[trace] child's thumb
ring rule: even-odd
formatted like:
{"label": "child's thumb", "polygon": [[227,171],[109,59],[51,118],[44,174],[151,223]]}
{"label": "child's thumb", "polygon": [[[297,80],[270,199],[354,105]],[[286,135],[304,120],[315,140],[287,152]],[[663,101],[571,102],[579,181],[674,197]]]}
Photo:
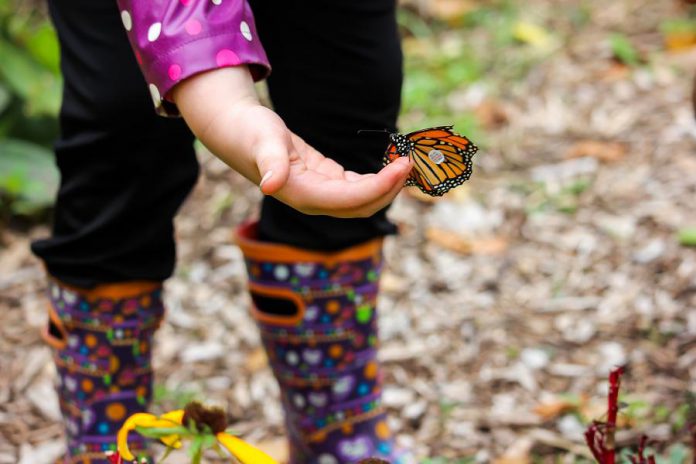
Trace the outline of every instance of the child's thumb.
{"label": "child's thumb", "polygon": [[261,179],[259,186],[263,193],[267,195],[271,195],[275,193],[284,186],[287,181],[289,174],[289,157],[288,148],[282,144],[269,142],[263,144],[258,148],[256,160],[257,160],[257,166],[261,175]]}

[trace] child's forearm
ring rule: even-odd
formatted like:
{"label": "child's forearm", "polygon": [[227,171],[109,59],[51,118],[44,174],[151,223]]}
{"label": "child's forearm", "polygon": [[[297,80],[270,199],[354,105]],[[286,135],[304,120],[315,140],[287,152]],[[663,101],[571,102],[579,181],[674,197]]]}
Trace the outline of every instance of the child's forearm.
{"label": "child's forearm", "polygon": [[182,115],[193,132],[209,150],[231,167],[253,182],[259,184],[260,176],[255,158],[248,148],[255,146],[258,132],[246,130],[245,126],[254,122],[240,116],[243,111],[247,113],[251,107],[260,105],[249,70],[245,65],[218,69],[196,75],[181,82],[172,90],[172,97]]}

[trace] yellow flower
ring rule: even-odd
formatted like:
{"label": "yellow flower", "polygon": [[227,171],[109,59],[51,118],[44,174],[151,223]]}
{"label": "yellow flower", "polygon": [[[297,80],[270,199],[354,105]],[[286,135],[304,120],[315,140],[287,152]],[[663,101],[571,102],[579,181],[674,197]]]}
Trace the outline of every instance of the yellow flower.
{"label": "yellow flower", "polygon": [[[129,432],[139,429],[144,432],[148,429],[166,429],[185,426],[192,420],[196,425],[196,430],[201,430],[206,426],[211,429],[218,443],[227,450],[242,464],[279,464],[263,452],[240,439],[224,431],[224,426],[221,427],[221,421],[224,425],[224,417],[219,410],[207,409],[197,403],[191,403],[183,410],[175,410],[164,414],[159,417],[148,413],[137,413],[129,417],[118,432],[117,439],[118,451],[124,460],[131,461],[136,458],[129,450],[127,441]],[[176,434],[160,436],[159,438],[166,446],[178,449],[182,446],[183,435]],[[192,432],[186,436],[192,436]]]}

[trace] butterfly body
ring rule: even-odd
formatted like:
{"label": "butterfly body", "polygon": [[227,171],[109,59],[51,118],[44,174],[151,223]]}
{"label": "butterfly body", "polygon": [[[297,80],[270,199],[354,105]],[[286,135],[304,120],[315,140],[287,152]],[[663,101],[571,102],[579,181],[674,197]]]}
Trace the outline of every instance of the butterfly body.
{"label": "butterfly body", "polygon": [[413,160],[414,168],[406,182],[406,186],[417,186],[425,193],[432,196],[440,196],[469,179],[472,173],[472,158],[478,149],[469,139],[453,132],[451,126],[442,126],[413,132],[406,134],[390,134],[390,143],[384,157],[384,165],[388,164],[398,158],[408,156]]}

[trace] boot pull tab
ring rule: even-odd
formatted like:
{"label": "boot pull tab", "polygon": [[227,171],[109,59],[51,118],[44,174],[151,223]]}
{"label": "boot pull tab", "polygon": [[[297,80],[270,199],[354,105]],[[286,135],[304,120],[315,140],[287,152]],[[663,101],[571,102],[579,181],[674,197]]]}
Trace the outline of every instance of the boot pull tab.
{"label": "boot pull tab", "polygon": [[68,336],[66,328],[58,315],[52,305],[49,304],[48,311],[48,320],[47,324],[42,331],[42,337],[47,344],[57,349],[64,349],[67,345],[67,340]]}
{"label": "boot pull tab", "polygon": [[305,304],[301,297],[290,289],[269,287],[253,283],[249,283],[249,291],[253,304],[253,314],[254,318],[263,323],[280,326],[294,326],[300,323],[304,317],[305,309]]}

